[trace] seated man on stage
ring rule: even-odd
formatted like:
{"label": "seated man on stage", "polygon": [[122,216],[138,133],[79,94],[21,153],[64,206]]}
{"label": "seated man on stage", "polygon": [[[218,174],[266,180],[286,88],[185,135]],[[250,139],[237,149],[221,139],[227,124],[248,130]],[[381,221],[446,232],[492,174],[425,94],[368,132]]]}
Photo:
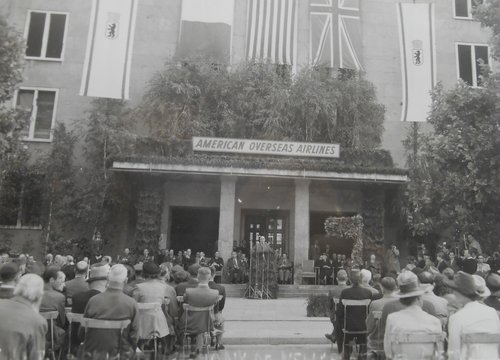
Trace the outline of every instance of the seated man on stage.
{"label": "seated man on stage", "polygon": [[281,258],[278,262],[278,280],[280,284],[287,284],[291,282],[291,276],[292,264],[290,260],[288,259],[286,254],[283,254]]}
{"label": "seated man on stage", "polygon": [[331,279],[333,272],[333,268],[331,260],[328,258],[326,254],[322,254],[319,259],[319,260],[315,262],[315,267],[318,267],[320,272],[319,273],[319,278],[320,284],[324,284],[324,285],[328,284],[331,280]]}
{"label": "seated man on stage", "polygon": [[242,279],[242,273],[240,261],[237,258],[237,253],[233,250],[231,258],[228,259],[227,264],[228,273],[230,282],[233,283],[240,283]]}

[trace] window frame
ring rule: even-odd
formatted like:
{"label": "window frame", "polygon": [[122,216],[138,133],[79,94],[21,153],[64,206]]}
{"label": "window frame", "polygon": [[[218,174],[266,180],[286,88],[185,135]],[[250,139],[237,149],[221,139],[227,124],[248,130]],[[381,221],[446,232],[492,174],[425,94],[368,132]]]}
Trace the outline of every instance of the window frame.
{"label": "window frame", "polygon": [[[16,108],[18,99],[19,91],[23,90],[34,91],[35,93],[33,99],[32,109],[37,110],[31,112],[30,116],[30,120],[28,132],[28,135],[21,138],[22,141],[37,142],[43,142],[48,143],[52,142],[53,138],[53,133],[57,112],[57,107],[59,95],[59,88],[50,88],[34,87],[20,86],[15,92],[13,98],[13,107]],[[50,134],[49,139],[34,138],[35,129],[36,117],[38,109],[36,105],[39,91],[48,91],[55,92],[54,105],[50,130]]]}
{"label": "window frame", "polygon": [[461,79],[460,74],[460,64],[458,46],[463,45],[471,47],[472,74],[473,84],[469,86],[476,88],[481,88],[483,87],[477,84],[477,76],[478,78],[476,67],[477,61],[475,49],[476,46],[482,46],[487,48],[488,54],[488,66],[492,67],[492,60],[490,48],[489,44],[479,43],[457,42],[455,44],[456,67],[457,75],[457,79]]}
{"label": "window frame", "polygon": [[467,9],[468,15],[466,16],[458,16],[456,13],[456,1],[458,0],[452,0],[453,2],[453,15],[454,19],[460,20],[464,20],[477,21],[473,18],[472,13],[473,9],[475,0],[466,0],[467,2]]}
{"label": "window frame", "polygon": [[[45,20],[42,40],[41,55],[39,56],[29,56],[24,53],[24,58],[28,60],[50,61],[57,62],[63,62],[65,53],[66,41],[69,19],[69,13],[67,12],[52,11],[46,10],[33,10],[29,9],[27,15],[25,24],[24,35],[23,37],[27,44],[28,38],[29,30],[31,22],[31,13],[43,13],[47,15]],[[61,54],[60,58],[46,57],[47,48],[51,18],[51,14],[60,15],[65,15],[65,20],[64,33],[62,37],[62,43]],[[48,17],[50,20],[46,21]]]}

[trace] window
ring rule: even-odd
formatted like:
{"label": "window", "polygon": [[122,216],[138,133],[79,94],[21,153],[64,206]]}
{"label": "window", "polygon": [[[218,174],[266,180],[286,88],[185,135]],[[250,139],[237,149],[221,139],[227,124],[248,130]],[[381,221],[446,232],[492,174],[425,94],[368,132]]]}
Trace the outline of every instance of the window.
{"label": "window", "polygon": [[472,19],[472,10],[478,5],[482,4],[483,0],[454,0],[454,5],[455,17],[458,18]]}
{"label": "window", "polygon": [[10,173],[5,176],[0,194],[0,226],[5,226],[21,228],[22,227],[39,227],[41,223],[42,203],[42,180],[41,176],[29,174],[24,179],[18,174]]}
{"label": "window", "polygon": [[58,95],[57,90],[43,89],[19,89],[15,101],[15,103],[18,108],[31,113],[29,126],[25,129],[23,134],[27,140],[51,141],[51,131],[55,116],[55,107]]}
{"label": "window", "polygon": [[27,44],[26,53],[27,58],[50,60],[62,60],[63,49],[64,45],[64,38],[67,21],[67,14],[50,12],[30,11],[28,14],[25,36]]}
{"label": "window", "polygon": [[458,74],[461,79],[471,86],[478,87],[476,86],[481,86],[481,64],[488,65],[489,63],[489,51],[488,46],[484,45],[464,44],[457,44]]}

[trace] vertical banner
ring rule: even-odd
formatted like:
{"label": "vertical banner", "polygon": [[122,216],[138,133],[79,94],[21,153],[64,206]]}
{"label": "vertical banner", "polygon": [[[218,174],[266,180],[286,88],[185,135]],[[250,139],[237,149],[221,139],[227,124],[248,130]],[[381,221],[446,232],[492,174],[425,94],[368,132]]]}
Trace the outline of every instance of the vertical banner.
{"label": "vertical banner", "polygon": [[336,68],[345,68],[359,70],[363,68],[361,60],[362,46],[361,28],[359,0],[310,0],[310,61],[313,66]]}
{"label": "vertical banner", "polygon": [[193,56],[203,56],[212,59],[221,64],[229,64],[231,56],[231,46],[232,30],[234,14],[234,0],[182,0],[181,25],[177,53],[177,57],[182,58]]}
{"label": "vertical banner", "polygon": [[281,64],[296,65],[297,32],[297,4],[295,0],[248,0],[248,7],[247,55],[249,60],[257,60],[274,64]]}
{"label": "vertical banner", "polygon": [[436,83],[436,70],[434,24],[434,4],[427,4],[399,3],[397,6],[399,25],[403,91],[403,105],[401,121],[416,122],[425,122],[431,106],[431,97],[430,93],[433,87]]}
{"label": "vertical banner", "polygon": [[130,72],[133,42],[137,9],[137,0],[93,0],[89,27],[89,31],[80,94],[86,96],[121,99],[129,99]]}

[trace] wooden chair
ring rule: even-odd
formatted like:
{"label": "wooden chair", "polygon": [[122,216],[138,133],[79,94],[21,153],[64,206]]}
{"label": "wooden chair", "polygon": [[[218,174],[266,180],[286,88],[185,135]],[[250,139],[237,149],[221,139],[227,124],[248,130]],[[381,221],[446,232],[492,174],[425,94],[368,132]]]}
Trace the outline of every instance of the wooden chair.
{"label": "wooden chair", "polygon": [[48,350],[48,356],[55,360],[54,338],[54,323],[58,317],[60,312],[56,311],[48,311],[46,312],[40,312],[40,315],[45,319],[46,319],[49,324],[50,332],[50,346]]}
{"label": "wooden chair", "polygon": [[472,358],[473,354],[471,353],[471,349],[472,345],[490,345],[494,344],[497,345],[497,358],[498,358],[500,342],[500,333],[471,333],[467,334],[462,334],[461,339],[462,343],[466,345],[466,359]]}
{"label": "wooden chair", "polygon": [[[198,307],[183,303],[183,309],[185,313],[185,319],[183,339],[183,359],[190,355],[185,353],[187,341],[187,338],[196,335],[197,339],[197,347],[201,342],[201,347],[202,353],[207,354],[210,347],[211,337],[211,322],[210,320],[214,318],[214,305],[206,307]],[[206,327],[204,332],[200,334],[188,328],[188,324],[189,312],[207,312],[207,322]]]}
{"label": "wooden chair", "polygon": [[343,327],[342,331],[344,335],[344,340],[342,346],[342,357],[344,357],[346,346],[346,335],[367,335],[367,330],[361,331],[357,331],[347,330],[348,307],[365,307],[365,318],[368,314],[368,310],[371,299],[354,300],[348,299],[342,299],[342,303],[344,307],[344,320]]}
{"label": "wooden chair", "polygon": [[303,260],[302,263],[302,279],[307,278],[312,278],[314,279],[314,283],[316,286],[317,282],[317,272],[314,267],[314,260]]}
{"label": "wooden chair", "polygon": [[[163,312],[161,303],[137,303],[137,307],[139,311],[139,340],[153,340],[153,347],[154,359],[157,359],[158,355],[158,346],[157,339],[169,335],[165,332],[165,327],[168,332],[168,326],[166,318]],[[170,301],[169,297],[164,299],[163,305],[168,305]],[[149,351],[144,350],[144,344],[142,344],[141,352],[145,353]],[[147,317],[149,321],[144,321]]]}
{"label": "wooden chair", "polygon": [[81,320],[81,324],[85,329],[85,336],[83,344],[83,351],[85,354],[85,349],[87,337],[88,329],[103,329],[120,330],[120,335],[118,341],[118,351],[117,358],[120,359],[120,353],[123,331],[129,326],[131,322],[129,319],[123,320],[105,320],[88,318],[84,318]]}
{"label": "wooden chair", "polygon": [[[382,315],[382,311],[370,311],[371,315],[372,315],[375,322],[375,327],[377,335],[376,339],[378,343],[383,343],[384,334],[381,333],[379,328],[380,326],[380,322]],[[385,355],[385,353],[383,349],[381,350],[371,349],[369,354],[374,354],[376,359],[383,359]]]}
{"label": "wooden chair", "polygon": [[[403,350],[405,345],[415,345],[421,352],[427,347],[427,353],[432,354],[430,358],[436,360],[441,359],[443,351],[444,335],[443,333],[423,333],[409,332],[407,333],[401,332],[399,333],[391,334],[390,339],[390,345],[392,352],[394,358],[398,358],[399,355],[408,356],[408,352]],[[421,353],[412,353],[410,359],[428,359]]]}
{"label": "wooden chair", "polygon": [[71,311],[67,311],[66,314],[69,323],[68,330],[68,358],[69,358],[71,354],[72,334],[72,327],[73,323],[76,323],[81,324],[81,323],[83,319],[83,314],[73,313]]}

